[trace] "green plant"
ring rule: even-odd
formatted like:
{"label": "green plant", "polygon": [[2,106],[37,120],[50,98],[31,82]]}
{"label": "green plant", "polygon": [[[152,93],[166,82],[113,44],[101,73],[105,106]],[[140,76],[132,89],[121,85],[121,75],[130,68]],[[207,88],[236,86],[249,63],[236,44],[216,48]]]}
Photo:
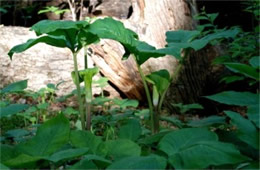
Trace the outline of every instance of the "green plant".
{"label": "green plant", "polygon": [[27,88],[27,80],[24,80],[16,82],[10,84],[4,88],[0,91],[1,102],[2,102],[0,106],[0,119],[1,117],[10,116],[16,114],[23,111],[24,110],[28,108],[29,108],[29,106],[28,104],[10,103],[10,101],[8,101],[8,95],[11,94],[18,93],[22,93],[25,91],[23,90]]}
{"label": "green plant", "polygon": [[69,12],[71,10],[67,9],[59,9],[58,7],[52,6],[48,6],[46,7],[45,8],[45,9],[39,11],[38,14],[46,13],[51,12],[56,14],[57,15],[62,14],[66,12]]}
{"label": "green plant", "polygon": [[84,28],[90,24],[85,21],[80,21],[76,22],[70,21],[51,21],[45,20],[39,22],[33,26],[32,26],[31,30],[34,30],[39,37],[35,39],[29,39],[26,43],[13,47],[8,54],[11,58],[14,53],[23,52],[34,45],[38,43],[45,43],[53,46],[65,48],[66,47],[70,49],[73,55],[74,66],[75,76],[75,82],[77,90],[77,94],[79,105],[79,109],[81,116],[82,129],[85,129],[85,125],[84,112],[83,103],[81,97],[78,66],[77,61],[77,55],[79,51],[83,46],[96,42],[99,38],[94,35],[84,31]]}
{"label": "green plant", "polygon": [[95,81],[92,82],[101,88],[101,97],[104,98],[104,86],[105,88],[108,84],[108,78],[104,77],[101,77],[101,78]]}
{"label": "green plant", "polygon": [[[86,110],[86,126],[87,130],[90,130],[91,126],[91,114],[92,96],[92,80],[93,76],[99,72],[99,69],[96,67],[92,68],[90,68],[80,71],[79,70],[80,81],[78,82],[80,82],[84,81],[85,91]],[[75,83],[76,82],[75,73],[76,72],[72,72],[72,76]]]}

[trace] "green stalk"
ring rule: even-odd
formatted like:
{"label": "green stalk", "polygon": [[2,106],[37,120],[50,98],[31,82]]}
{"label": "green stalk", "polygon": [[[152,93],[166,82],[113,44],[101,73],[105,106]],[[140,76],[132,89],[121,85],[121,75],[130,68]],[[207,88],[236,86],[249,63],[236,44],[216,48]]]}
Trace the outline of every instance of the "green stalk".
{"label": "green stalk", "polygon": [[145,76],[140,66],[137,63],[137,67],[141,77],[145,90],[146,95],[147,97],[149,109],[151,117],[151,125],[152,133],[154,134],[158,132],[159,128],[159,126],[157,126],[157,119],[155,119],[155,115],[153,111],[153,104],[151,98],[151,97],[148,86],[145,80]]}
{"label": "green stalk", "polygon": [[89,68],[88,67],[87,54],[87,46],[84,46],[84,61],[85,69]]}
{"label": "green stalk", "polygon": [[89,79],[85,79],[86,97],[85,95],[86,103],[86,126],[87,130],[90,130],[91,128],[91,110],[92,94],[92,80]]}
{"label": "green stalk", "polygon": [[[180,61],[174,73],[173,74],[172,79],[171,77],[170,81],[171,82],[176,79],[179,74],[180,71],[182,66],[183,66],[183,63],[188,56],[188,54],[191,52],[189,51],[191,50],[188,49],[184,50],[184,56],[181,63]],[[164,99],[169,87],[170,87],[171,83],[170,82],[168,86],[166,89],[163,93],[159,102],[158,109],[158,110],[160,114],[161,110]]]}
{"label": "green stalk", "polygon": [[77,60],[77,53],[74,52],[73,55],[74,66],[75,76],[75,81],[77,92],[77,97],[79,105],[79,110],[81,117],[81,122],[82,128],[84,131],[85,127],[85,121],[84,112],[83,103],[81,97],[81,92],[79,80],[79,74]]}
{"label": "green stalk", "polygon": [[[166,88],[161,97],[159,102],[158,109],[159,114],[161,111],[162,105],[165,98],[167,92],[171,84],[170,82],[167,88]],[[180,69],[181,71],[182,64],[179,64],[176,69],[171,79],[170,80],[171,83],[175,78],[176,80],[178,73],[179,75]]]}

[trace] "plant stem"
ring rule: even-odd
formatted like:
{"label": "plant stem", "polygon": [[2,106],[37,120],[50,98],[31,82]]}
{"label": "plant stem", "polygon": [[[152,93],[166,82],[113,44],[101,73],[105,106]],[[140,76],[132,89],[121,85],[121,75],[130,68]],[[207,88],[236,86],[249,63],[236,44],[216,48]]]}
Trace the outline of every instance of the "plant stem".
{"label": "plant stem", "polygon": [[158,109],[159,114],[160,114],[163,102],[167,92],[171,84],[171,82],[177,78],[177,76],[179,73],[181,69],[182,65],[183,64],[179,63],[174,73],[173,74],[172,79],[171,77],[170,82],[168,86],[163,93],[161,97],[159,102]]}
{"label": "plant stem", "polygon": [[84,112],[83,103],[81,97],[81,92],[79,80],[79,74],[77,60],[77,53],[74,52],[73,55],[74,67],[75,75],[75,79],[76,83],[75,81],[77,92],[77,97],[79,105],[79,110],[81,117],[81,122],[82,128],[84,131],[85,127],[85,121]]}
{"label": "plant stem", "polygon": [[89,103],[88,101],[86,104],[86,120],[87,118],[86,123],[86,128],[87,130],[91,130],[91,102]]}
{"label": "plant stem", "polygon": [[[181,69],[183,65],[183,63],[188,56],[190,52],[190,51],[191,50],[188,49],[184,50],[184,56],[181,61],[182,62],[179,62],[177,67],[174,73],[173,74],[172,79],[171,77],[170,82],[173,82],[171,81],[176,80],[177,76],[178,76]],[[169,83],[168,87],[166,89],[163,93],[159,102],[158,109],[159,114],[161,111],[162,106],[164,99],[169,87],[170,87],[171,83]]]}
{"label": "plant stem", "polygon": [[88,61],[87,56],[87,46],[84,46],[84,61],[85,69],[89,68],[88,67],[88,62],[87,59]]}
{"label": "plant stem", "polygon": [[[138,70],[140,74],[145,90],[146,95],[147,97],[148,103],[151,119],[151,126],[152,132],[153,134],[158,132],[159,128],[159,126],[157,126],[157,119],[155,119],[155,113],[153,111],[153,106],[150,93],[148,87],[147,83],[146,83],[144,74],[140,66],[137,63]],[[159,125],[159,122],[158,123]]]}

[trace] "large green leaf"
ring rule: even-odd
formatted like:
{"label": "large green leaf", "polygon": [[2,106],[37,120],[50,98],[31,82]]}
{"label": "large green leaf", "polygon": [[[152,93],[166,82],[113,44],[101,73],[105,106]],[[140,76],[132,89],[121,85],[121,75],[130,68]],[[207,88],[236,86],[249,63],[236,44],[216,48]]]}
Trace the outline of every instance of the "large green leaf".
{"label": "large green leaf", "polygon": [[129,119],[127,123],[127,124],[124,125],[120,127],[119,132],[119,138],[124,139],[129,139],[133,141],[136,141],[140,136],[142,132],[141,126],[138,120],[134,119]]}
{"label": "large green leaf", "polygon": [[38,128],[37,132],[35,137],[25,143],[22,143],[17,146],[17,149],[27,154],[34,156],[48,156],[57,151],[58,150],[69,141],[70,127],[70,125],[68,120],[62,113],[54,118],[50,120],[49,120]]}
{"label": "large green leaf", "polygon": [[256,80],[259,80],[259,73],[256,68],[253,67],[245,64],[239,63],[223,63],[227,68],[236,73],[239,73]]}
{"label": "large green leaf", "polygon": [[170,31],[166,32],[166,37],[167,37],[166,39],[167,43],[185,43],[189,42],[194,38],[200,34],[200,32],[195,30],[191,31],[187,30],[179,30],[177,31]]}
{"label": "large green leaf", "polygon": [[4,107],[0,107],[0,118],[5,116],[9,116],[15,114],[16,114],[23,111],[24,110],[29,108],[29,105],[25,104],[11,104],[9,105]]}
{"label": "large green leaf", "polygon": [[155,58],[161,57],[167,54],[169,54],[164,51],[158,50],[154,47],[150,45],[145,42],[140,41],[136,41],[135,48],[134,46],[134,51],[131,51],[131,53],[135,54],[136,58],[136,63],[137,61],[138,65],[142,65],[145,62],[150,58],[152,57]]}
{"label": "large green leaf", "polygon": [[124,157],[133,156],[140,156],[141,152],[141,148],[135,143],[130,140],[124,139],[120,139],[116,140],[112,140],[104,142],[99,148],[98,147],[100,154],[101,154],[110,158],[114,160],[119,159]]}
{"label": "large green leaf", "polygon": [[42,158],[37,156],[32,156],[25,154],[21,154],[16,157],[12,159],[10,159],[4,162],[5,165],[12,168],[17,168],[21,169],[22,168],[31,169],[36,167],[37,163],[37,161],[42,160]]}
{"label": "large green leaf", "polygon": [[10,84],[1,90],[1,93],[5,93],[16,92],[20,92],[27,88],[27,86],[28,80],[20,80],[22,81],[18,81]]}
{"label": "large green leaf", "polygon": [[209,116],[209,117],[202,119],[198,120],[194,120],[188,123],[188,126],[195,127],[201,127],[210,126],[224,124],[225,122],[225,117],[217,116]]}
{"label": "large green leaf", "polygon": [[217,141],[217,139],[218,139],[216,134],[206,129],[202,128],[187,128],[185,129],[177,130],[166,135],[162,138],[159,144],[159,149],[165,152],[169,156],[179,153],[183,148],[186,148],[197,143],[201,141]]}
{"label": "large green leaf", "polygon": [[247,115],[249,120],[250,120],[255,123],[255,124],[259,129],[260,127],[260,121],[259,123],[260,117],[258,116],[260,116],[259,112],[260,113],[259,107],[260,107],[259,105],[250,105],[252,106],[248,106]]}
{"label": "large green leaf", "polygon": [[144,42],[136,40],[138,39],[138,35],[134,32],[124,27],[123,23],[122,23],[111,18],[103,18],[105,19],[101,19],[97,20],[86,29],[91,33],[96,35],[100,38],[110,39],[115,40],[122,44],[124,47],[127,55],[128,57],[130,53],[135,54],[137,62],[140,65],[144,63],[147,60],[152,57],[159,57],[165,55],[164,53],[160,53],[156,51],[155,47],[152,46]]}
{"label": "large green leaf", "polygon": [[20,154],[20,152],[18,151],[12,146],[4,144],[1,144],[0,147],[1,154],[0,158],[0,162],[3,163],[8,160],[14,158]]}
{"label": "large green leaf", "polygon": [[153,72],[150,74],[146,76],[146,80],[156,86],[157,89],[160,95],[162,95],[167,88],[168,88],[170,83],[171,83],[170,80],[170,75],[168,71],[164,69],[162,70],[158,70],[160,71]]}
{"label": "large green leaf", "polygon": [[89,148],[77,148],[75,149],[70,149],[64,150],[57,152],[46,158],[47,159],[53,162],[58,162],[62,160],[65,160],[74,159],[81,156],[85,154],[89,151]]}
{"label": "large green leaf", "polygon": [[84,159],[76,163],[72,166],[71,166],[66,169],[77,170],[87,169],[94,170],[99,168],[92,162],[94,161],[90,161],[86,159]]}
{"label": "large green leaf", "polygon": [[26,50],[39,43],[46,43],[46,44],[54,46],[64,48],[62,47],[67,47],[67,43],[65,37],[63,36],[52,36],[48,35],[50,36],[44,36],[34,39],[30,39],[25,43],[14,46],[8,53],[8,54],[12,60],[13,53],[20,53]]}
{"label": "large green leaf", "polygon": [[92,153],[96,153],[97,148],[100,144],[102,142],[101,138],[94,135],[90,132],[86,131],[71,131],[70,136],[70,142],[72,145],[73,146],[77,148],[82,148],[84,147],[89,148]]}
{"label": "large green leaf", "polygon": [[[234,145],[228,143],[224,143],[216,141],[206,141],[208,140],[202,141],[202,140],[198,142],[197,142],[192,145],[186,146],[187,147],[182,147],[177,153],[172,155],[169,157],[169,161],[172,166],[177,169],[201,169],[209,167],[211,165],[215,165],[215,166],[219,165],[234,164],[248,160],[248,158],[240,154],[240,152],[236,149]],[[190,139],[185,139],[188,140]]]}
{"label": "large green leaf", "polygon": [[115,19],[109,18],[103,18],[105,19],[101,19],[97,20],[89,26],[88,31],[99,36],[100,38],[111,39],[115,40],[123,44],[128,47],[135,46],[136,41],[132,41],[139,37],[138,36],[136,33],[130,30],[125,28],[122,22],[114,20]]}
{"label": "large green leaf", "polygon": [[35,31],[38,36],[43,34],[47,34],[52,33],[58,30],[64,30],[75,29],[79,29],[88,25],[90,24],[86,21],[72,21],[50,20],[42,20],[32,26],[30,30],[31,30]]}
{"label": "large green leaf", "polygon": [[259,149],[259,133],[258,131],[252,122],[244,118],[238,113],[231,111],[225,111],[226,115],[231,118],[231,123],[236,126],[236,134],[239,139],[255,148],[255,149]]}
{"label": "large green leaf", "polygon": [[243,92],[229,91],[225,91],[223,92],[209,96],[204,96],[207,98],[215,101],[221,103],[229,105],[247,106],[254,105],[258,105],[259,103],[259,94],[256,94],[248,92]]}
{"label": "large green leaf", "polygon": [[114,169],[141,169],[145,170],[154,169],[165,169],[166,167],[166,162],[165,158],[158,156],[154,155],[150,155],[150,156],[143,157],[137,156],[127,157],[113,163],[109,166],[108,167],[107,169],[111,170]]}
{"label": "large green leaf", "polygon": [[[98,169],[97,167],[98,165],[99,169],[105,169],[108,165],[112,164],[110,163],[112,162],[100,156],[96,155],[86,155],[82,160],[75,164],[71,167],[70,168],[70,169]],[[91,167],[89,168],[89,165],[91,165]]]}
{"label": "large green leaf", "polygon": [[237,28],[232,28],[234,29],[225,30],[221,30],[221,31],[206,35],[206,36],[202,38],[200,39],[208,42],[209,42],[213,40],[220,39],[224,39],[235,38],[238,33],[239,33],[239,29]]}
{"label": "large green leaf", "polygon": [[[198,39],[193,39],[198,35],[198,31],[171,31],[166,33],[168,43],[166,48],[161,49],[157,50],[161,53],[164,53],[176,57],[177,59],[181,59],[181,50],[191,48],[197,51],[203,48],[212,41],[214,40],[228,38],[234,38],[237,34],[239,32],[238,29],[232,29],[228,30],[223,30],[223,31],[210,34],[202,38]],[[182,37],[184,37],[183,41]]]}
{"label": "large green leaf", "polygon": [[162,131],[164,132],[160,132],[156,134],[150,136],[146,136],[146,137],[139,140],[138,143],[144,144],[146,145],[150,145],[156,143],[158,143],[161,139],[162,138],[167,134],[171,132],[172,131]]}

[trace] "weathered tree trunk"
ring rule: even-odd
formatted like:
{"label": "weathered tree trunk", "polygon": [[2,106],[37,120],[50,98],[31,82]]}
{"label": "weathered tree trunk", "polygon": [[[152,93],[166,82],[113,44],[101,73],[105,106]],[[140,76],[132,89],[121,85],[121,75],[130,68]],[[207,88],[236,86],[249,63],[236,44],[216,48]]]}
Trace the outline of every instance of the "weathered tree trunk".
{"label": "weathered tree trunk", "polygon": [[[192,29],[193,24],[191,11],[188,3],[184,0],[131,0],[133,12],[130,18],[122,21],[124,22],[125,26],[133,30],[138,33],[140,39],[158,48],[164,47],[166,43],[165,40],[165,33],[170,30],[187,29]],[[135,98],[141,100],[147,98],[143,94],[143,86],[134,61],[131,57],[125,61],[121,61],[123,50],[117,42],[106,40],[97,45],[92,45],[91,48],[93,51],[92,58],[94,62],[100,69],[103,74],[123,93],[130,98]],[[156,59],[149,59],[142,67],[146,74],[161,69],[167,69],[172,75],[178,63],[173,56],[167,56]],[[102,11],[102,15],[106,15],[106,11]]]}

